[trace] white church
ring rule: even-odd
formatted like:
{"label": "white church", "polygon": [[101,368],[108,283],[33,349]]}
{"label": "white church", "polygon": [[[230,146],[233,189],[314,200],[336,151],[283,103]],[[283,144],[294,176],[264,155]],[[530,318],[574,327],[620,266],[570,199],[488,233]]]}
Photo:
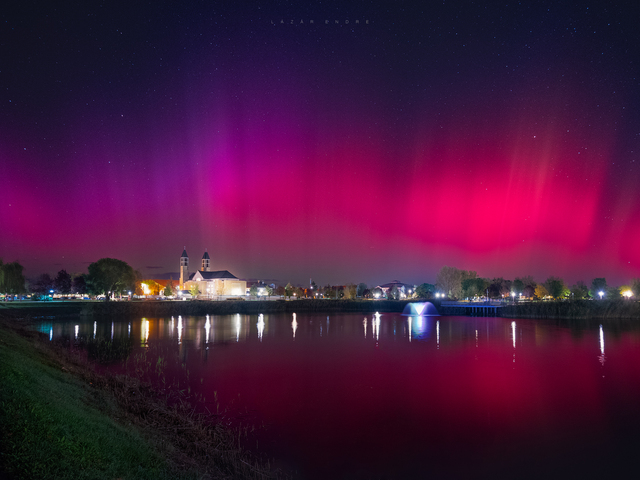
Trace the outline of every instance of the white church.
{"label": "white church", "polygon": [[226,270],[212,271],[210,257],[206,249],[201,261],[201,269],[192,274],[189,274],[189,259],[185,246],[180,259],[180,290],[190,290],[196,285],[199,291],[199,297],[210,298],[225,296],[243,296],[246,292],[246,281],[240,280],[235,276]]}

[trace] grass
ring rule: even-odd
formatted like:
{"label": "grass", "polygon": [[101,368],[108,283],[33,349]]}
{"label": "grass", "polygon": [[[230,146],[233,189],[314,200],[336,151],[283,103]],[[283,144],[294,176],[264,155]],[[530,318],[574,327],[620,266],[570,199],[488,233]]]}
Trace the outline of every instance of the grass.
{"label": "grass", "polygon": [[64,349],[56,350],[43,341],[40,334],[10,327],[6,320],[0,320],[0,459],[0,473],[15,479],[138,479],[269,478],[279,476],[256,462],[238,447],[237,435],[215,422],[215,418],[196,415],[192,407],[184,402],[166,403],[147,385],[134,378],[98,375],[88,362]]}

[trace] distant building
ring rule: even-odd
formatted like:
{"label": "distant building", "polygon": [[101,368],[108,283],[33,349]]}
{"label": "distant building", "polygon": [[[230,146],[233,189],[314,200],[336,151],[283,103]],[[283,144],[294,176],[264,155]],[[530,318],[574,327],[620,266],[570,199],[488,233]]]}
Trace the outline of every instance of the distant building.
{"label": "distant building", "polygon": [[413,293],[413,285],[407,284],[402,283],[397,280],[393,280],[393,281],[376,287],[379,288],[383,291],[386,297],[393,289],[395,286],[400,295],[400,298],[405,298]]}
{"label": "distant building", "polygon": [[198,287],[200,297],[211,298],[215,297],[242,296],[246,294],[246,281],[240,280],[234,275],[227,270],[211,271],[211,259],[206,249],[201,261],[201,269],[192,274],[189,274],[189,259],[185,248],[180,259],[180,285],[181,289],[190,291],[194,287]]}

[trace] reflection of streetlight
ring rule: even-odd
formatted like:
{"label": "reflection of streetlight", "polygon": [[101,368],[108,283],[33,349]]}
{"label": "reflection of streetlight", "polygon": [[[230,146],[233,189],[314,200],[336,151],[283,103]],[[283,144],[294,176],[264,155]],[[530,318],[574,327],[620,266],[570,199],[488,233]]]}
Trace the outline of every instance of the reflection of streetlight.
{"label": "reflection of streetlight", "polygon": [[604,293],[603,291],[599,291],[600,299],[602,299],[602,298],[604,294]]}

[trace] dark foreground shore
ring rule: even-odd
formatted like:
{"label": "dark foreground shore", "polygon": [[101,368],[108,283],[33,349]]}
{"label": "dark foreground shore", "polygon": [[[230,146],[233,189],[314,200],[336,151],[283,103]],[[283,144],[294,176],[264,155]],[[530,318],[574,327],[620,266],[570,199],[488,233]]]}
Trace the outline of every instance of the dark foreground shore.
{"label": "dark foreground shore", "polygon": [[286,475],[270,470],[266,462],[260,462],[239,446],[241,432],[233,431],[224,425],[217,416],[197,414],[192,402],[180,391],[156,391],[136,377],[100,375],[81,350],[76,351],[63,346],[50,345],[41,334],[30,331],[14,318],[8,320],[0,314],[0,465],[0,478],[15,479],[174,479],[281,478]]}

